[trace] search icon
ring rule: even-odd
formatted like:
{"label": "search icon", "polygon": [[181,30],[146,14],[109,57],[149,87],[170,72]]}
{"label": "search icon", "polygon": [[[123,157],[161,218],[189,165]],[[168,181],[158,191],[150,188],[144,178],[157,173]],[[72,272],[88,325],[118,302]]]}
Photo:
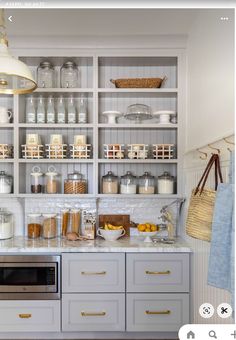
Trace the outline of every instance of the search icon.
{"label": "search icon", "polygon": [[209,333],[209,337],[217,339],[216,332],[213,330],[212,329]]}

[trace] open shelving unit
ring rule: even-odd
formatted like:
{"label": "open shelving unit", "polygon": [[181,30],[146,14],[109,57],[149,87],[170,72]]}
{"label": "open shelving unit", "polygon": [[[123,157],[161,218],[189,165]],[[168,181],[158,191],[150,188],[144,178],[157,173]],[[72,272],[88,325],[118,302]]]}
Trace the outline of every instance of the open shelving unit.
{"label": "open shelving unit", "polygon": [[[36,51],[27,56],[18,55],[19,59],[27,63],[36,78],[37,67],[42,60],[46,59],[51,61],[55,68],[58,88],[38,88],[32,95],[36,98],[40,95],[46,98],[51,95],[55,98],[62,96],[67,99],[71,93],[77,102],[82,94],[86,96],[88,101],[88,124],[27,124],[25,118],[26,95],[0,96],[0,105],[12,109],[14,113],[12,123],[0,125],[0,143],[10,143],[14,145],[14,159],[0,159],[0,169],[14,176],[14,190],[12,194],[0,196],[27,198],[46,197],[112,198],[116,197],[135,198],[169,198],[180,197],[182,193],[182,181],[181,177],[182,165],[182,147],[184,135],[183,123],[184,119],[184,91],[183,80],[184,58],[180,50],[152,50],[148,51],[140,50],[98,50],[91,50],[61,51],[57,57],[53,51],[45,50],[42,56],[35,55]],[[122,176],[129,170],[136,176],[141,176],[146,170],[156,177],[167,171],[176,177],[176,190],[174,195],[139,195],[105,195],[100,192],[102,176],[106,174],[110,169],[115,175]],[[73,142],[73,136],[77,134],[85,134],[87,138],[87,143],[92,145],[92,159],[22,159],[21,154],[21,144],[25,144],[26,133],[39,133],[43,144],[49,143],[49,134],[54,133],[59,133],[63,135],[64,143],[69,144]],[[131,144],[142,143],[146,144],[171,143],[176,144],[177,159],[104,159],[103,154],[103,144],[113,144],[111,143]],[[136,124],[121,117],[116,124],[107,124],[102,112],[106,110],[118,110],[124,113],[128,106],[137,103],[151,105],[152,110],[176,110],[178,117],[178,124],[160,124],[154,119]],[[54,164],[58,173],[60,173],[61,193],[54,195],[30,193],[30,172],[36,163],[45,173],[48,166]],[[110,79],[137,77],[168,77],[161,89],[132,89],[115,88]],[[59,87],[60,66],[67,60],[74,60],[79,67],[80,88],[66,89]],[[88,194],[80,195],[73,195],[63,194],[63,183],[68,174],[74,171],[80,171],[88,181]]]}

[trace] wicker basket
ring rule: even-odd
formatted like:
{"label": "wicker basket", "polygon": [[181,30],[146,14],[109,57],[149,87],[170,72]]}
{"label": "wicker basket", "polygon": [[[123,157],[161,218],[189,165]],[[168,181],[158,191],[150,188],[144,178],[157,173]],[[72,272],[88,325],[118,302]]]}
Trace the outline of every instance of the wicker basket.
{"label": "wicker basket", "polygon": [[0,144],[0,159],[5,159],[12,158],[13,156],[13,146],[9,144]]}
{"label": "wicker basket", "polygon": [[115,80],[111,79],[110,81],[114,84],[116,88],[160,88],[162,84],[162,83],[166,78],[165,76],[163,79],[159,78],[137,78],[117,79]]}

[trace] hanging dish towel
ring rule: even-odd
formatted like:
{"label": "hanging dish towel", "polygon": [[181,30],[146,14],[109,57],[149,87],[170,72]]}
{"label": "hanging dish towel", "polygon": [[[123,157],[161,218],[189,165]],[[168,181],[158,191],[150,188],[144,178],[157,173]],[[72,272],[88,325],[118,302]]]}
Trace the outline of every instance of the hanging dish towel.
{"label": "hanging dish towel", "polygon": [[225,184],[219,184],[217,192],[214,212],[213,216],[212,233],[211,245],[209,261],[208,276],[208,284],[218,288],[226,289],[232,293],[232,301],[234,301],[234,264],[235,260],[234,255],[234,239],[235,235],[234,214],[234,183],[234,159],[234,154],[231,153],[230,175],[229,177],[231,183]]}

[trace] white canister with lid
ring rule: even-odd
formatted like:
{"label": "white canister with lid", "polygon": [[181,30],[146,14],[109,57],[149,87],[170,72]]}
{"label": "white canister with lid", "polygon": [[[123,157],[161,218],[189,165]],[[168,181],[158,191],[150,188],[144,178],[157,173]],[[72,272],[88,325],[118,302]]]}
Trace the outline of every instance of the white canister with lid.
{"label": "white canister with lid", "polygon": [[0,208],[0,240],[12,238],[13,236],[14,231],[13,224],[13,215],[5,209],[4,208]]}
{"label": "white canister with lid", "polygon": [[174,192],[174,177],[169,174],[168,172],[164,172],[161,176],[158,176],[158,194],[173,194]]}
{"label": "white canister with lid", "polygon": [[13,180],[12,176],[6,174],[5,171],[0,171],[0,194],[8,194],[12,193],[13,181]]}
{"label": "white canister with lid", "polygon": [[58,193],[58,178],[57,180],[58,174],[54,166],[49,166],[48,171],[45,175],[46,179],[46,183],[45,187],[47,195],[48,194],[54,194]]}

